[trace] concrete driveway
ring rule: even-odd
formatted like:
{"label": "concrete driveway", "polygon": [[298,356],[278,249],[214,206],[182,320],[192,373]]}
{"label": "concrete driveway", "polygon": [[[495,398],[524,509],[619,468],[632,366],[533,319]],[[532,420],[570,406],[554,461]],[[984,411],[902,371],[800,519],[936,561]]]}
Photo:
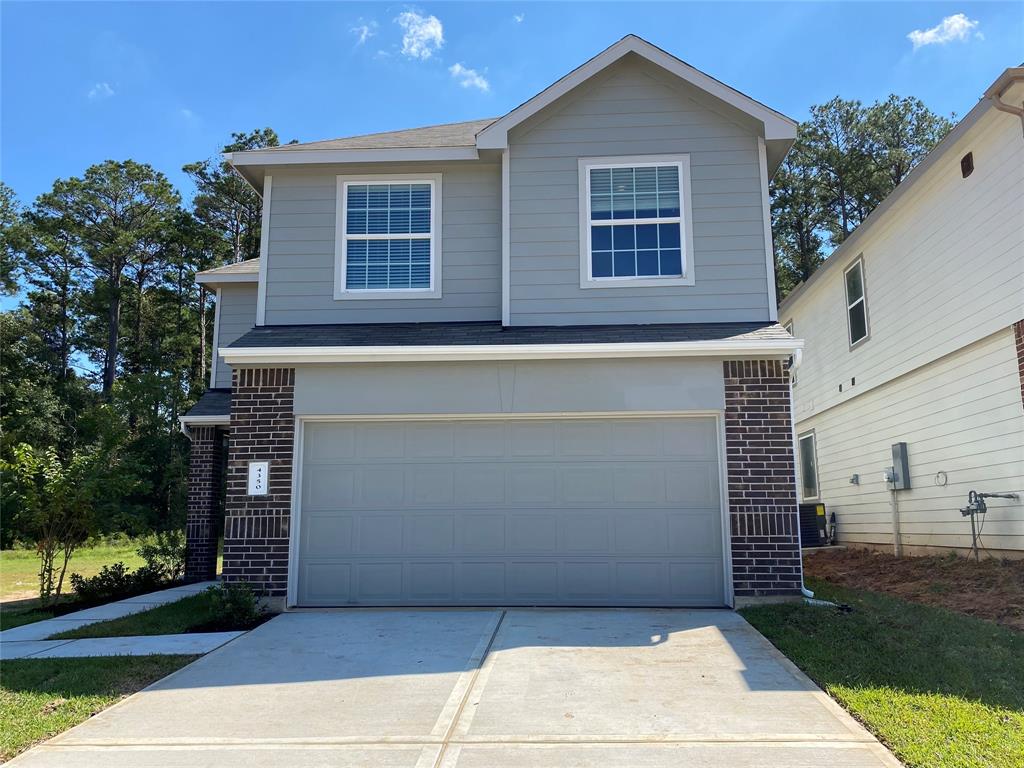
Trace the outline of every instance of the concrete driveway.
{"label": "concrete driveway", "polygon": [[899,765],[871,736],[800,673],[735,613],[724,611],[640,610],[350,610],[287,613],[14,761],[19,768],[61,766],[224,768],[384,766],[398,768],[479,768],[561,766],[730,766],[862,768]]}

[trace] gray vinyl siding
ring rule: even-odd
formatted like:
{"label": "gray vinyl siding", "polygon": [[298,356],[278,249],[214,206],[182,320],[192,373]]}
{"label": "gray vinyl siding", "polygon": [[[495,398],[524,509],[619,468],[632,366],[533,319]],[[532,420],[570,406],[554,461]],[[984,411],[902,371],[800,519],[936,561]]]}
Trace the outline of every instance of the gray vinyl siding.
{"label": "gray vinyl siding", "polygon": [[[510,312],[513,325],[755,321],[770,318],[757,134],[754,127],[709,102],[708,96],[635,58],[627,58],[512,131],[510,138]],[[690,154],[694,243],[693,266],[696,281],[694,286],[580,288],[578,158],[625,155]]]}
{"label": "gray vinyl siding", "polygon": [[[501,308],[500,265],[501,231],[500,166],[495,163],[476,162],[447,164],[387,164],[335,166],[325,170],[275,170],[273,177],[268,255],[265,324],[310,324],[455,321],[499,321]],[[334,300],[336,176],[370,174],[442,173],[441,274],[442,298],[366,300]]]}
{"label": "gray vinyl siding", "polygon": [[[217,343],[219,348],[227,346],[252,329],[255,325],[257,297],[257,283],[224,284],[220,290],[220,303],[218,315]],[[219,355],[214,385],[219,388],[230,388],[232,383],[232,369]]]}

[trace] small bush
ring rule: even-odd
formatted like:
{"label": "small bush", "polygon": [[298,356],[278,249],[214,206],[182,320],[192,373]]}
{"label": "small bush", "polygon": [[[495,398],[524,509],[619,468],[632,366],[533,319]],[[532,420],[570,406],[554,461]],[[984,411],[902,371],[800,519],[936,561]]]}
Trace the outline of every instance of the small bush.
{"label": "small bush", "polygon": [[137,554],[146,562],[146,567],[161,575],[165,581],[177,581],[184,575],[186,552],[186,541],[183,532],[178,530],[172,530],[158,533],[146,539],[142,545],[137,549]]}
{"label": "small bush", "polygon": [[99,573],[89,578],[73,573],[69,579],[79,601],[86,603],[101,603],[129,597],[158,589],[163,586],[165,582],[160,573],[147,565],[133,571],[127,568],[123,562],[118,562],[113,565],[103,566]]}
{"label": "small bush", "polygon": [[262,607],[260,596],[249,584],[243,582],[239,583],[222,583],[217,586],[208,588],[206,592],[211,596],[219,623],[235,628],[252,626],[259,623],[264,616],[266,610]]}

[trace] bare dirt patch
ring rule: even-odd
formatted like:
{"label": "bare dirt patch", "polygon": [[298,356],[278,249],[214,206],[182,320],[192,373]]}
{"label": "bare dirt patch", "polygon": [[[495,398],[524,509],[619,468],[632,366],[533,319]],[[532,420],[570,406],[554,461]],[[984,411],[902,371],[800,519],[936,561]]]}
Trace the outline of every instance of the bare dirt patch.
{"label": "bare dirt patch", "polygon": [[889,554],[851,548],[820,551],[806,556],[804,561],[806,575],[837,585],[885,593],[910,601],[940,607],[997,623],[1024,633],[1024,560],[1008,560],[986,559],[979,562],[955,555],[896,558]]}

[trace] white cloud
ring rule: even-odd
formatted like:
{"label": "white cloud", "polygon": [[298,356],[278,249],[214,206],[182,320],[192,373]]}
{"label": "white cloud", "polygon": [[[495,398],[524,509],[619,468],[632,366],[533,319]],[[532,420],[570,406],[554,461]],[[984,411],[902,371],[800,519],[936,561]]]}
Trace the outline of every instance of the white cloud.
{"label": "white cloud", "polygon": [[404,31],[402,42],[402,53],[410,58],[424,60],[429,59],[433,53],[444,45],[443,28],[441,21],[436,17],[432,15],[425,16],[412,9],[401,13],[395,20]]}
{"label": "white cloud", "polygon": [[364,45],[369,39],[377,34],[378,24],[374,19],[364,23],[363,19],[359,19],[359,23],[351,28],[350,32],[357,37],[357,45]]}
{"label": "white cloud", "polygon": [[953,41],[966,41],[973,31],[975,37],[982,38],[981,33],[976,31],[980,23],[976,20],[972,20],[962,13],[958,13],[951,16],[945,17],[937,26],[924,30],[914,30],[907,35],[908,39],[913,43],[914,50],[924,46],[936,44],[942,45]]}
{"label": "white cloud", "polygon": [[514,14],[512,18],[517,23],[522,23],[525,18],[525,13],[520,13],[518,14]]}
{"label": "white cloud", "polygon": [[97,100],[104,99],[114,96],[115,92],[108,82],[97,82],[88,92],[87,97],[91,100]]}
{"label": "white cloud", "polygon": [[486,78],[475,70],[464,66],[460,63],[457,63],[448,68],[450,73],[459,83],[464,88],[476,88],[483,92],[488,92],[491,88]]}
{"label": "white cloud", "polygon": [[180,116],[187,120],[192,121],[198,119],[198,115],[190,109],[186,108],[181,108],[179,111]]}

